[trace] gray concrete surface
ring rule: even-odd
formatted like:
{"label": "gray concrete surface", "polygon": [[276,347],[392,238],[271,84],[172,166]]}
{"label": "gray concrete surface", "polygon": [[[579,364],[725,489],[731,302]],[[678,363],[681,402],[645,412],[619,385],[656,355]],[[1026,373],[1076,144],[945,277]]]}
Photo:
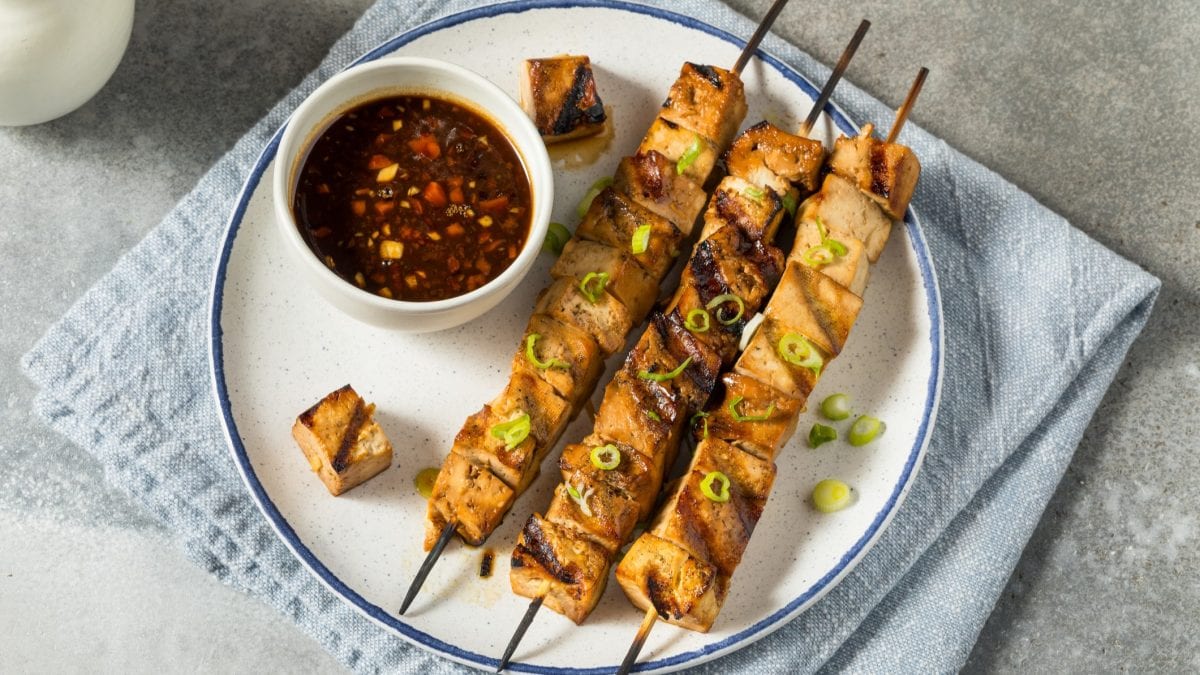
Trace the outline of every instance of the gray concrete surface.
{"label": "gray concrete surface", "polygon": [[[1195,1],[1070,3],[1039,0],[957,3],[873,0],[855,3],[797,3],[785,13],[776,30],[828,63],[835,59],[845,35],[864,15],[874,22],[873,32],[848,77],[887,102],[898,102],[918,62],[934,71],[913,119],[1033,194],[1094,237],[1161,277],[1166,284],[1153,317],[1108,394],[965,669],[975,672],[1195,671],[1200,647],[1200,441],[1200,198],[1196,167],[1200,167],[1200,6]],[[151,228],[237,138],[315,64],[370,0],[264,0],[194,3],[177,0],[141,0],[130,50],[110,84],[87,106],[62,120],[36,127],[0,131],[0,458],[0,671],[338,671],[337,664],[275,612],[209,578],[174,551],[170,536],[112,486],[88,455],[44,428],[28,411],[34,389],[19,373],[17,360],[72,302]],[[750,14],[761,12],[766,0],[736,0],[733,5]]]}

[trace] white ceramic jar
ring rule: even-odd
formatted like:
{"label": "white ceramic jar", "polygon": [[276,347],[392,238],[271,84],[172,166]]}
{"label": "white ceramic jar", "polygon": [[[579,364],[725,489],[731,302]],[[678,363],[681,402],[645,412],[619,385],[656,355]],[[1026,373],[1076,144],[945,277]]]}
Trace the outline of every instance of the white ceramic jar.
{"label": "white ceramic jar", "polygon": [[42,123],[62,116],[76,109],[92,98],[110,78],[122,58],[130,38],[134,13],[134,0],[0,0],[0,126],[18,126]]}

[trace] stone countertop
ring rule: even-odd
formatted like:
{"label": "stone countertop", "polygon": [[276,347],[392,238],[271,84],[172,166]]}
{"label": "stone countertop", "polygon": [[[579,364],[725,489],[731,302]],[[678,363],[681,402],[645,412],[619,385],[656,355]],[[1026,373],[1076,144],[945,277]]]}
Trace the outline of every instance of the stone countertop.
{"label": "stone countertop", "polygon": [[[1193,1],[1060,3],[1019,0],[1003,3],[874,0],[788,8],[774,30],[829,64],[836,59],[848,30],[866,16],[875,26],[847,77],[888,103],[898,104],[918,63],[933,71],[912,119],[1023,188],[1092,236],[1161,278],[1165,285],[1152,317],[1106,396],[966,667],[973,671],[1184,671],[1200,669],[1200,486],[1200,440],[1200,191],[1198,187],[1200,108],[1200,6]],[[88,454],[47,430],[29,410],[35,390],[19,371],[18,359],[72,303],[155,225],[225,151],[318,61],[371,0],[260,0],[214,3],[141,0],[129,51],[111,82],[85,107],[62,119],[32,128],[0,129],[0,446],[0,608],[0,671],[165,670],[335,672],[340,668],[320,647],[272,610],[211,578],[179,554],[167,533],[115,488]],[[766,0],[735,0],[735,8],[752,15],[763,11]]]}

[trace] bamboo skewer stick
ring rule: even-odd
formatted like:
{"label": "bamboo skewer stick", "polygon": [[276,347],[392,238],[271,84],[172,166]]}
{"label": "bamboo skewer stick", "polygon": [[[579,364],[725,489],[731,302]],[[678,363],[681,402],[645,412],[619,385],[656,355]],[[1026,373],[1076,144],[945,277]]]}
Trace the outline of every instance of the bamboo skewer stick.
{"label": "bamboo skewer stick", "polygon": [[895,118],[886,140],[887,143],[893,143],[898,137],[906,121],[912,107],[915,103],[923,86],[926,77],[929,71],[927,67],[921,67],[902,105],[897,111]]}
{"label": "bamboo skewer stick", "polygon": [[805,120],[801,126],[798,135],[808,137],[812,129],[853,57],[859,45],[870,27],[870,21],[863,19],[859,26],[844,50]]}
{"label": "bamboo skewer stick", "polygon": [[430,550],[409,587],[405,598],[399,610],[399,615],[404,615],[423,585],[426,578],[455,532],[458,523],[449,522],[444,527],[434,547]]}
{"label": "bamboo skewer stick", "polygon": [[652,604],[644,616],[643,621],[618,670],[618,675],[627,675],[635,664],[642,648],[652,629],[658,617],[657,610]]}
{"label": "bamboo skewer stick", "polygon": [[763,17],[754,33],[746,44],[731,70],[739,75],[767,33],[786,4],[789,0],[776,0]]}

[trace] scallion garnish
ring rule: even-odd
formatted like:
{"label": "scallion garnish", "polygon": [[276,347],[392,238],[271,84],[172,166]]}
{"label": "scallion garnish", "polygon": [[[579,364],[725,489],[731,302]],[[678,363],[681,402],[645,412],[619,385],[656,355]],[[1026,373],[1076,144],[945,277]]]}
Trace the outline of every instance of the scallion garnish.
{"label": "scallion garnish", "polygon": [[552,357],[546,361],[540,361],[535,354],[535,348],[536,342],[541,338],[540,334],[532,333],[527,336],[525,353],[527,360],[540,370],[544,370],[550,368],[565,369],[569,369],[569,364],[563,360]]}
{"label": "scallion garnish", "polygon": [[695,429],[698,421],[702,423],[702,430],[701,435],[702,439],[707,439],[709,430],[708,427],[708,421],[709,413],[701,411],[694,414],[690,419],[689,423],[693,429]]}
{"label": "scallion garnish", "polygon": [[634,232],[631,239],[631,249],[633,254],[637,255],[647,252],[651,234],[651,225],[644,224],[637,227]]}
{"label": "scallion garnish", "polygon": [[815,423],[810,431],[808,439],[810,447],[816,448],[825,443],[836,440],[837,436],[836,428],[818,423]]}
{"label": "scallion garnish", "polygon": [[656,422],[661,422],[662,420],[661,416],[654,410],[646,409],[644,411],[647,417]]}
{"label": "scallion garnish", "polygon": [[683,175],[699,156],[703,149],[702,140],[698,134],[694,134],[692,142],[678,160],[676,165],[677,175]]}
{"label": "scallion garnish", "polygon": [[[743,315],[745,311],[745,305],[743,300],[735,294],[727,293],[715,297],[706,305],[706,309],[711,310],[718,309],[714,313],[718,322],[726,326],[734,325]],[[737,312],[732,317],[728,317],[724,307],[716,309],[727,302],[734,302],[737,306]]]}
{"label": "scallion garnish", "polygon": [[434,486],[439,473],[439,469],[435,467],[429,467],[423,469],[417,473],[414,479],[414,486],[420,495],[426,499],[430,498]]}
{"label": "scallion garnish", "polygon": [[791,218],[794,217],[797,209],[797,197],[795,191],[790,191],[784,195],[782,199],[783,206]]}
{"label": "scallion garnish", "polygon": [[581,200],[577,207],[577,215],[581,220],[586,214],[594,198],[607,187],[613,183],[613,178],[606,176],[593,183]]}
{"label": "scallion garnish", "polygon": [[756,422],[765,421],[771,418],[774,413],[776,408],[776,403],[772,402],[764,413],[757,415],[743,415],[738,409],[738,405],[744,400],[744,396],[737,396],[729,403],[728,408],[734,420],[738,422]]}
{"label": "scallion garnish", "polygon": [[810,369],[815,374],[819,375],[824,362],[823,358],[815,346],[804,337],[796,333],[788,333],[781,338],[777,347],[779,355],[786,361],[791,364]]}
{"label": "scallion garnish", "polygon": [[825,398],[820,405],[820,409],[823,416],[830,420],[839,421],[847,419],[851,415],[850,399],[845,393],[836,393]]}
{"label": "scallion garnish", "polygon": [[505,450],[512,450],[522,443],[529,435],[531,428],[530,416],[526,413],[522,413],[516,417],[506,422],[500,423],[491,427],[490,432],[493,437],[505,442]]}
{"label": "scallion garnish", "polygon": [[835,239],[827,238],[824,243],[836,257],[840,257],[845,256],[848,252],[847,246],[841,242]]}
{"label": "scallion garnish", "polygon": [[836,479],[824,479],[815,486],[812,493],[813,506],[820,511],[826,513],[836,512],[848,506],[852,500],[852,490],[846,483]]}
{"label": "scallion garnish", "polygon": [[602,446],[598,446],[593,448],[590,453],[590,462],[597,468],[604,470],[612,470],[617,468],[621,461],[621,455],[620,451],[616,445],[610,443]]}
{"label": "scallion garnish", "polygon": [[707,332],[710,327],[710,316],[706,310],[701,308],[695,308],[688,312],[685,319],[685,327],[690,331],[694,333],[700,333]]}
{"label": "scallion garnish", "polygon": [[591,517],[593,514],[588,504],[588,500],[594,493],[594,488],[588,487],[581,490],[568,482],[566,488],[569,496],[579,507],[581,512],[586,516]]}
{"label": "scallion garnish", "polygon": [[719,471],[711,471],[700,481],[700,488],[703,495],[711,501],[721,503],[728,502],[730,498],[730,480],[725,474]]}
{"label": "scallion garnish", "polygon": [[683,373],[683,372],[692,361],[692,357],[689,356],[672,371],[665,373],[656,373],[645,370],[640,370],[638,374],[639,378],[659,382],[665,381],[673,379]]}
{"label": "scallion garnish", "polygon": [[874,417],[864,415],[856,419],[849,430],[848,439],[849,443],[853,446],[862,446],[869,443],[879,436],[883,434],[886,429],[886,425],[880,420]]}
{"label": "scallion garnish", "polygon": [[567,242],[571,239],[571,233],[563,224],[555,222],[550,222],[542,247],[543,251],[549,252],[559,256]]}
{"label": "scallion garnish", "polygon": [[757,203],[761,203],[765,193],[762,189],[752,186],[743,189],[744,195]]}
{"label": "scallion garnish", "polygon": [[605,289],[610,277],[608,273],[604,272],[590,272],[584,276],[578,287],[582,294],[593,304],[598,302]]}

